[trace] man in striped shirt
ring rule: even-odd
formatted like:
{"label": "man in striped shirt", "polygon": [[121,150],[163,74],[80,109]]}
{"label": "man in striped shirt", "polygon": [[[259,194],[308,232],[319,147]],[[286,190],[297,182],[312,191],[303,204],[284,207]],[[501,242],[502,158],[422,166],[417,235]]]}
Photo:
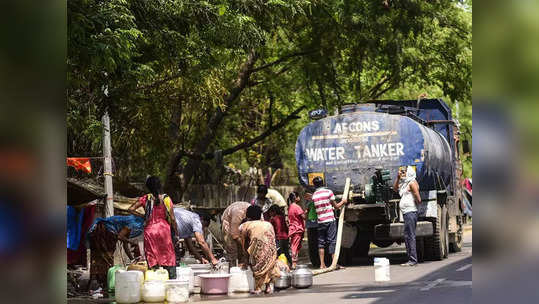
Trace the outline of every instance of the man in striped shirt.
{"label": "man in striped shirt", "polygon": [[324,183],[323,179],[320,177],[315,177],[313,180],[313,185],[317,188],[312,196],[318,219],[318,244],[320,260],[320,269],[327,268],[324,262],[325,248],[328,245],[328,250],[334,260],[334,255],[336,243],[337,226],[334,214],[334,208],[339,209],[348,201],[344,198],[340,203],[336,203],[334,193],[330,190],[323,187]]}

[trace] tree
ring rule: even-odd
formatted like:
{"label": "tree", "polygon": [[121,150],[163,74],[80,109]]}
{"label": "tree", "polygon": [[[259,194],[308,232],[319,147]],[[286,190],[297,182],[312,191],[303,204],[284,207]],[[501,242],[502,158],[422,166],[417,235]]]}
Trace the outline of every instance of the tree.
{"label": "tree", "polygon": [[[348,102],[360,102],[378,98],[415,98],[426,90],[432,96],[443,96],[450,101],[459,101],[464,118],[471,110],[471,11],[462,9],[456,1],[359,1],[351,2],[329,1],[206,1],[196,2],[180,0],[158,1],[130,0],[69,0],[68,5],[68,155],[100,154],[100,118],[105,109],[111,114],[113,144],[118,177],[125,179],[141,179],[148,173],[164,175],[167,190],[176,200],[200,174],[200,166],[217,158],[218,162],[233,161],[243,166],[295,166],[293,151],[297,134],[307,121],[303,110],[324,107],[331,111]],[[463,125],[467,137],[471,132],[467,120]]]}

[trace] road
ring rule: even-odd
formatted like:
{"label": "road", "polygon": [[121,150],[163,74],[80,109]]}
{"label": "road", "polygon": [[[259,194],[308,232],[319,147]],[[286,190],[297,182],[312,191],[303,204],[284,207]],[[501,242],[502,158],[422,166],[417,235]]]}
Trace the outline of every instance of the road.
{"label": "road", "polygon": [[450,254],[449,258],[442,261],[422,263],[415,267],[403,267],[398,264],[406,260],[404,247],[384,249],[371,249],[370,256],[384,256],[389,258],[392,264],[390,268],[391,282],[375,283],[373,266],[368,265],[347,267],[346,269],[324,274],[314,277],[314,284],[311,288],[302,290],[290,289],[267,296],[237,295],[226,297],[195,297],[190,300],[194,302],[213,303],[307,303],[311,304],[320,303],[373,303],[377,304],[394,303],[411,303],[415,304],[426,303],[442,304],[447,303],[472,303],[472,231],[467,231],[464,235],[464,244],[462,252]]}
{"label": "road", "polygon": [[[332,303],[355,303],[360,304],[371,303],[375,304],[398,303],[428,304],[432,303],[441,304],[449,303],[454,304],[472,303],[472,230],[467,230],[464,235],[464,243],[463,250],[459,253],[450,254],[448,258],[442,261],[420,263],[417,267],[403,267],[398,264],[406,262],[405,246],[396,246],[389,248],[374,248],[370,250],[370,265],[349,266],[345,269],[324,274],[314,277],[314,285],[308,289],[299,290],[292,288],[269,295],[262,295],[236,294],[228,296],[205,296],[195,295],[190,298],[190,303],[197,302],[206,304],[213,303],[247,303],[251,304],[262,303],[283,303],[287,304],[304,303],[314,304],[319,303],[327,304]],[[391,282],[375,282],[372,258],[378,256],[388,257],[391,262],[390,270]],[[105,299],[98,300],[82,299],[70,299],[67,303],[111,303]]]}

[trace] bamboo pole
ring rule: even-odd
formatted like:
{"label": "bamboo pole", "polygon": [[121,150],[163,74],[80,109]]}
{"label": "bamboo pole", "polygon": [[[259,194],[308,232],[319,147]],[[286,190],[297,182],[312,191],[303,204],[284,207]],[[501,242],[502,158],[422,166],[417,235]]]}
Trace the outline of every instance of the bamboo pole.
{"label": "bamboo pole", "polygon": [[[339,222],[338,226],[337,237],[336,249],[335,256],[330,267],[323,269],[318,269],[313,271],[313,275],[317,275],[335,270],[337,266],[337,262],[339,258],[341,247],[344,218],[345,210],[347,205],[343,205],[339,218]],[[346,178],[346,180],[343,195],[342,197],[348,200],[349,196],[350,182],[350,178]]]}
{"label": "bamboo pole", "polygon": [[108,113],[106,111],[102,118],[103,126],[103,146],[104,168],[104,185],[106,196],[105,207],[104,209],[105,213],[105,217],[109,217],[114,215],[113,200],[112,167],[111,147],[110,128],[110,121]]}

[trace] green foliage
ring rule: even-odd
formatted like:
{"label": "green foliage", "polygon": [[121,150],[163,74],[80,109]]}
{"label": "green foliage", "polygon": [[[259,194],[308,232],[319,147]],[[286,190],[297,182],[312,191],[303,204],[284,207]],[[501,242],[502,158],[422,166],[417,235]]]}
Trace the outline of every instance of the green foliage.
{"label": "green foliage", "polygon": [[[209,151],[229,148],[256,136],[279,122],[300,106],[312,109],[322,106],[332,112],[344,103],[383,98],[415,98],[424,91],[432,97],[444,97],[452,106],[457,100],[464,138],[471,139],[471,10],[465,10],[455,1],[389,1],[387,8],[384,1],[279,1],[198,1],[176,0],[157,1],[139,0],[69,0],[68,5],[68,67],[67,100],[68,155],[99,155],[101,134],[100,118],[106,109],[111,114],[113,149],[119,177],[141,178],[147,173],[163,174],[174,151],[192,151],[207,128],[210,117],[217,111],[226,112],[226,116],[218,128],[216,139],[207,143]],[[225,157],[224,161],[244,170],[251,166],[295,167],[294,152],[296,136],[308,121],[305,110],[299,118],[252,146]],[[253,72],[246,87],[231,107],[224,100],[238,80],[240,68],[253,50],[259,56],[255,66],[260,68]],[[465,169],[471,174],[471,165],[465,165]]]}

